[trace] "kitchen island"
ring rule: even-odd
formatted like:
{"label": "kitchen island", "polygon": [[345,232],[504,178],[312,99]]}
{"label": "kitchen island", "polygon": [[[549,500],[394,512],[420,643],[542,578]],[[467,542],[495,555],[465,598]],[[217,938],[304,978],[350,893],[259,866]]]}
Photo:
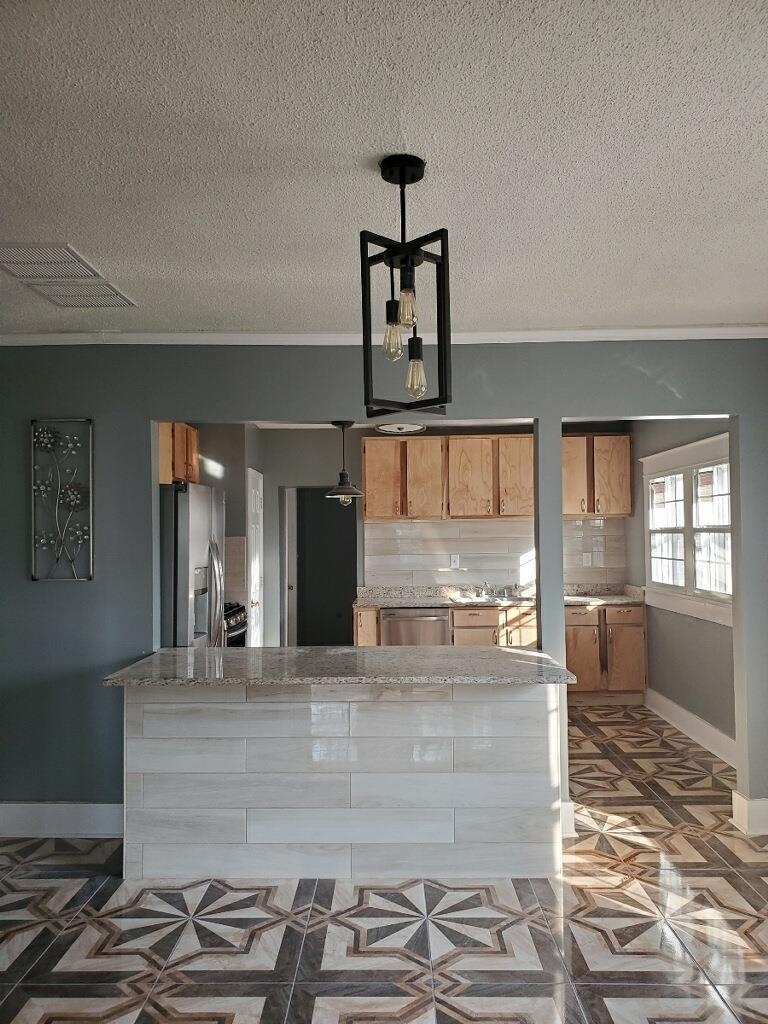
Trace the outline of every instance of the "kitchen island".
{"label": "kitchen island", "polygon": [[558,707],[573,676],[541,652],[479,647],[316,648],[164,649],[106,678],[105,684],[125,688],[125,873],[128,878],[273,877],[398,878],[431,874],[447,877],[529,876],[556,872],[561,856]]}

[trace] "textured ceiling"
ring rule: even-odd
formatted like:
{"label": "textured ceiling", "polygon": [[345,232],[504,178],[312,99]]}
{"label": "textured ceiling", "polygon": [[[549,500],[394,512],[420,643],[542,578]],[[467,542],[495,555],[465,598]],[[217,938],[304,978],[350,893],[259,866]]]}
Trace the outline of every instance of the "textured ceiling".
{"label": "textured ceiling", "polygon": [[396,191],[377,178],[376,160],[391,151],[411,151],[428,158],[427,178],[409,191],[413,234],[446,225],[451,240],[453,326],[459,332],[555,328],[768,323],[768,0],[342,0],[210,0],[0,0],[1,242],[69,243],[138,305],[135,309],[60,310],[0,273],[0,331],[134,331],[353,332],[359,329],[358,230],[396,231]]}

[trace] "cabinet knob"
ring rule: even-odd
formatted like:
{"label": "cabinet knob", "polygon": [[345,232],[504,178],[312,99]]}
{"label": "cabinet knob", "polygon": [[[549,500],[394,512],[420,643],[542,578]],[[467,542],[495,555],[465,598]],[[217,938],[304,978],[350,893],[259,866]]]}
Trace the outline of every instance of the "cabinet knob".
{"label": "cabinet knob", "polygon": [[503,515],[505,511],[505,500],[503,497],[500,502],[500,511]]}
{"label": "cabinet knob", "polygon": [[488,514],[490,514],[492,510],[492,505],[491,500],[488,500],[487,505],[487,510]]}
{"label": "cabinet knob", "polygon": [[584,512],[586,511],[586,499],[582,497],[581,502],[581,511]]}
{"label": "cabinet knob", "polygon": [[400,510],[400,504],[399,500],[396,500],[394,504],[394,511],[396,515],[399,514]]}
{"label": "cabinet knob", "polygon": [[601,511],[600,506],[600,497],[596,499],[595,509],[598,513]]}
{"label": "cabinet knob", "polygon": [[612,643],[613,637],[613,627],[609,627],[608,633],[609,639]]}
{"label": "cabinet knob", "polygon": [[408,505],[409,511],[409,515],[413,515],[413,505],[412,501],[409,501]]}
{"label": "cabinet knob", "polygon": [[599,628],[595,627],[594,632],[594,643],[597,644],[598,642],[598,629]]}
{"label": "cabinet knob", "polygon": [[498,631],[494,629],[492,636],[492,642],[495,646],[496,645],[498,644]]}

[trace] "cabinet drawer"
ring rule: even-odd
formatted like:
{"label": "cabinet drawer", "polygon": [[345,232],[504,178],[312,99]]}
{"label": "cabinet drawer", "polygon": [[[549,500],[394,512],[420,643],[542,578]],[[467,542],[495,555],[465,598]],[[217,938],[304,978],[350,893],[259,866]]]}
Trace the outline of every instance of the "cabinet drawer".
{"label": "cabinet drawer", "polygon": [[599,610],[595,607],[566,607],[565,612],[565,624],[574,626],[583,625],[598,625]]}
{"label": "cabinet drawer", "polygon": [[607,625],[644,625],[644,606],[628,606],[626,607],[610,607],[606,608],[606,621]]}
{"label": "cabinet drawer", "polygon": [[483,608],[481,609],[454,609],[453,614],[453,621],[454,627],[478,627],[485,626],[499,628],[505,624],[505,610],[496,608]]}
{"label": "cabinet drawer", "polygon": [[454,646],[496,646],[503,645],[506,638],[502,634],[507,632],[496,627],[478,627],[474,628],[454,628],[453,635]]}

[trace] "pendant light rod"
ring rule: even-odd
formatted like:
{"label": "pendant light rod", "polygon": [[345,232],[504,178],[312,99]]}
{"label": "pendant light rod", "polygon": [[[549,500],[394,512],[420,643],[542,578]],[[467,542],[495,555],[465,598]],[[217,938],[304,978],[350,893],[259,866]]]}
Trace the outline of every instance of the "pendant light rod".
{"label": "pendant light rod", "polygon": [[332,421],[332,426],[336,428],[340,429],[342,441],[342,470],[346,470],[345,449],[345,433],[348,428],[352,426],[354,421]]}
{"label": "pendant light rod", "polygon": [[401,238],[401,243],[405,245],[406,239],[406,187],[404,171],[401,169],[400,181],[399,185],[400,189],[400,216]]}

